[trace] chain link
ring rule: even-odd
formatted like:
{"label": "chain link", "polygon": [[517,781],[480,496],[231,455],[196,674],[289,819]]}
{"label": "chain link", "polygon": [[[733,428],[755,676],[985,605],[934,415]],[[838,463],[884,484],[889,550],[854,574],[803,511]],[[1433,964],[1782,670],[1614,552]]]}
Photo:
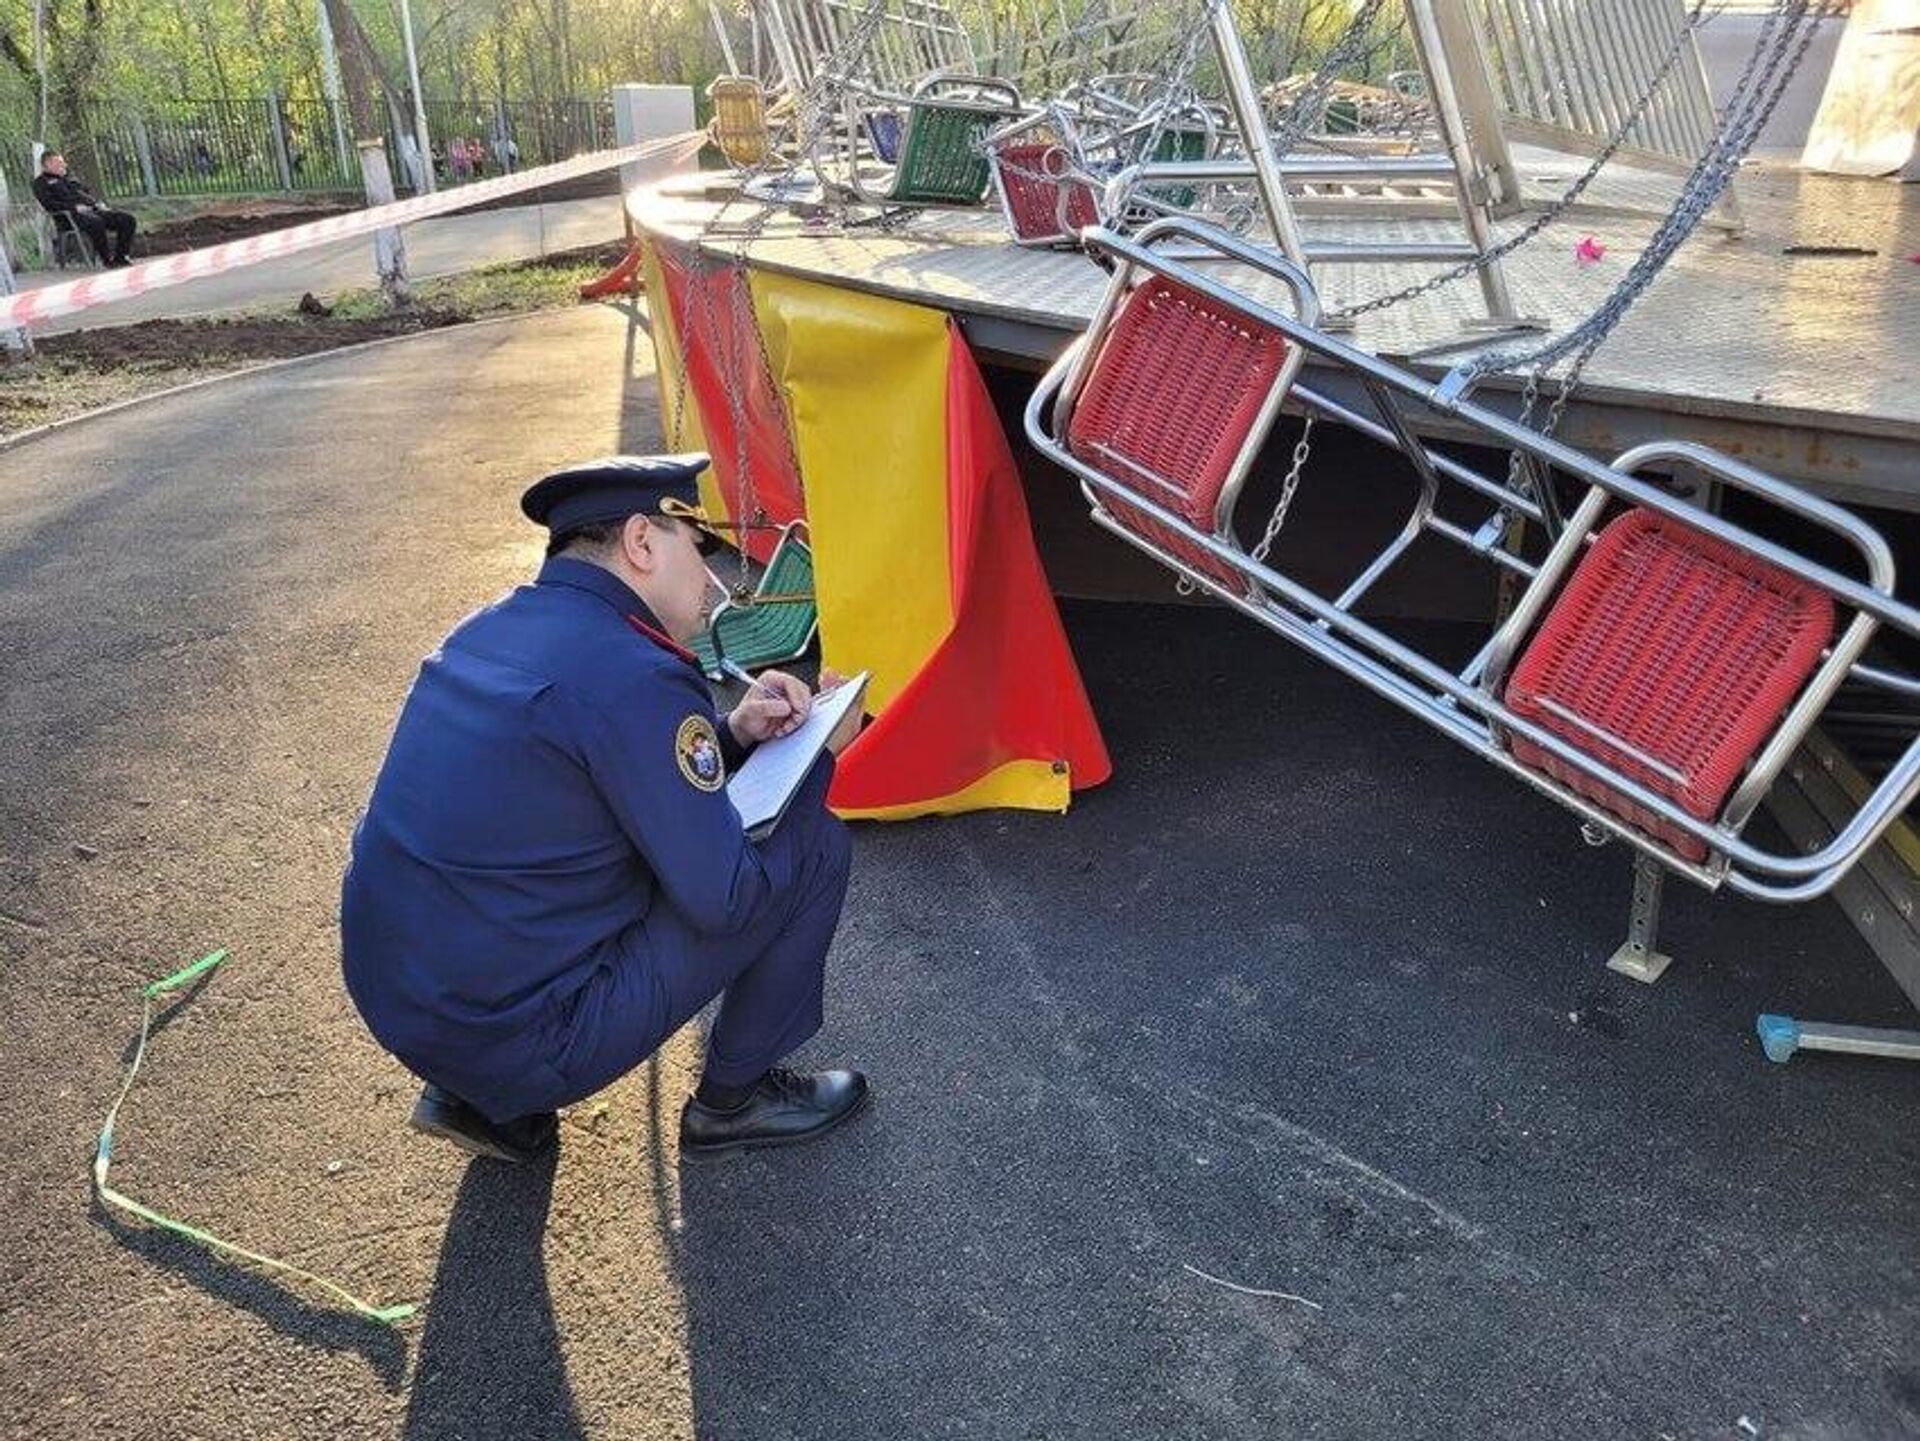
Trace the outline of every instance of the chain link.
{"label": "chain link", "polygon": [[1401,289],[1330,311],[1328,319],[1349,321],[1420,297],[1476,274],[1514,253],[1568,213],[1621,148],[1684,55],[1693,34],[1708,17],[1707,0],[1697,0],[1651,78],[1585,171],[1568,187],[1568,191],[1511,236],[1468,260]]}
{"label": "chain link", "polygon": [[[1767,17],[1719,127],[1683,187],[1681,196],[1615,290],[1587,319],[1566,334],[1528,354],[1495,354],[1470,364],[1465,373],[1472,378],[1499,371],[1526,370],[1517,421],[1531,426],[1543,382],[1557,362],[1571,354],[1573,363],[1555,380],[1555,392],[1538,433],[1554,436],[1589,361],[1721,196],[1739,163],[1767,123],[1818,30],[1818,21],[1838,11],[1828,0],[1778,0]],[[1508,485],[1533,497],[1550,515],[1549,477],[1525,452],[1510,452]]]}
{"label": "chain link", "polygon": [[1290,106],[1286,123],[1273,134],[1272,147],[1275,154],[1283,156],[1293,148],[1323,113],[1340,71],[1353,61],[1365,47],[1367,32],[1382,6],[1383,0],[1365,0],[1340,37],[1323,58],[1307,86]]}
{"label": "chain link", "polygon": [[[686,327],[675,317],[681,352],[675,378],[671,442],[675,450],[682,449],[689,396],[692,347],[717,341],[720,334],[709,289],[712,274],[702,246],[717,235],[734,205],[744,198],[752,199],[756,209],[728,236],[733,242],[728,265],[733,278],[744,278],[747,253],[779,208],[774,203],[749,195],[753,182],[792,174],[799,167],[784,158],[771,127],[764,159],[740,170],[735,188],[706,220],[690,249],[689,279],[694,291]],[[778,131],[792,134],[795,151],[811,154],[830,111],[849,86],[886,13],[888,0],[870,0],[855,25],[819,64]],[[737,362],[738,328],[730,308],[726,342],[716,367],[726,398],[741,513],[732,518],[748,524],[765,524],[766,513],[757,496],[747,418],[748,407]],[[737,545],[738,574],[732,593],[735,603],[750,604],[753,589],[746,532],[739,531]],[[799,476],[796,445],[786,405],[778,406],[791,474]],[[763,374],[773,381],[773,367],[758,323],[751,325]]]}
{"label": "chain link", "polygon": [[1305,415],[1301,434],[1293,450],[1290,467],[1282,483],[1281,492],[1260,540],[1249,552],[1256,561],[1264,562],[1282,530],[1311,453],[1311,440],[1315,417],[1311,412]]}
{"label": "chain link", "polygon": [[[1192,9],[1193,18],[1184,28],[1174,31],[1159,61],[1168,72],[1159,97],[1141,108],[1152,121],[1144,139],[1131,148],[1138,157],[1152,157],[1167,129],[1183,116],[1196,114],[1203,106],[1189,82],[1209,37],[1209,25],[1215,6],[1225,0],[1201,0]],[[1273,137],[1277,153],[1290,151],[1320,114],[1340,73],[1366,46],[1367,33],[1385,0],[1363,0],[1289,111],[1288,120]],[[1040,171],[1006,161],[984,143],[980,150],[1008,175],[1063,187],[1071,181],[1096,186],[1102,178],[1062,107],[1050,102],[1045,108],[1051,128],[1061,139],[1054,148],[1067,162],[1061,174],[1045,171],[1045,153]],[[1241,205],[1230,211],[1226,227],[1240,234],[1249,229],[1256,212],[1251,205]],[[1110,224],[1121,217],[1105,217]]]}
{"label": "chain link", "polygon": [[[1766,19],[1752,55],[1715,134],[1690,174],[1677,201],[1614,291],[1580,326],[1528,353],[1501,352],[1480,358],[1465,369],[1469,378],[1527,367],[1543,372],[1568,355],[1578,355],[1569,377],[1573,379],[1721,197],[1741,161],[1767,123],[1817,31],[1819,20],[1838,12],[1830,0],[1778,0]],[[1563,410],[1568,386],[1564,381],[1556,410]]]}

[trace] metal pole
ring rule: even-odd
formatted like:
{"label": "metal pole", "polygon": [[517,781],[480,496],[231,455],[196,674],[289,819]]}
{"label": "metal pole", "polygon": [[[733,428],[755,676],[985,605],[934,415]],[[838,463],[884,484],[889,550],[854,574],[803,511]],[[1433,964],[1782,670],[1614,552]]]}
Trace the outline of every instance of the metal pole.
{"label": "metal pole", "polygon": [[420,152],[421,184],[424,193],[432,193],[436,188],[436,178],[433,171],[430,135],[425,111],[409,0],[400,0],[404,42],[413,99],[413,115],[416,143]]}
{"label": "metal pole", "polygon": [[[1462,220],[1476,248],[1484,255],[1495,243],[1482,201],[1484,182],[1467,135],[1441,32],[1430,0],[1407,0],[1406,10],[1441,136],[1458,176],[1458,203]],[[1502,320],[1516,319],[1516,311],[1498,261],[1482,267],[1478,277],[1491,318]]]}
{"label": "metal pole", "polygon": [[[10,196],[4,173],[0,173],[0,296],[13,295],[17,289],[7,242],[10,216]],[[24,327],[13,327],[0,332],[0,345],[21,358],[31,357],[33,350],[30,335]]]}
{"label": "metal pole", "polygon": [[1212,41],[1222,69],[1227,97],[1242,138],[1242,142],[1254,166],[1256,184],[1279,246],[1288,258],[1304,270],[1308,264],[1306,246],[1285,191],[1284,182],[1243,45],[1226,0],[1207,0]]}
{"label": "metal pole", "polygon": [[728,73],[736,75],[740,74],[739,65],[723,22],[718,6],[709,0],[708,13],[717,37]]}
{"label": "metal pole", "polygon": [[1756,1028],[1767,1058],[1775,1063],[1784,1063],[1798,1050],[1818,1050],[1920,1061],[1920,1031],[1877,1028],[1834,1023],[1804,1022],[1780,1015],[1762,1014],[1757,1019]]}
{"label": "metal pole", "polygon": [[1657,951],[1657,936],[1659,911],[1665,875],[1664,867],[1643,854],[1637,854],[1634,863],[1634,879],[1628,937],[1607,962],[1608,968],[1645,983],[1656,982],[1671,962],[1671,957]]}
{"label": "metal pole", "polygon": [[1476,21],[1461,0],[1432,0],[1440,40],[1475,154],[1485,160],[1492,192],[1489,199],[1499,214],[1522,209],[1522,197],[1516,168],[1500,121],[1500,103],[1492,80],[1490,63]]}

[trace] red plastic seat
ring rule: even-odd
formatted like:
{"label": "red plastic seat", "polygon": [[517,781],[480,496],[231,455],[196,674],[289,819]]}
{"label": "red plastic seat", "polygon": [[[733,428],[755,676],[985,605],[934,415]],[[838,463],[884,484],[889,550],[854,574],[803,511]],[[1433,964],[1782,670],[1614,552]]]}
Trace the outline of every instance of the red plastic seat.
{"label": "red plastic seat", "polygon": [[[1074,455],[1211,535],[1221,525],[1220,503],[1228,478],[1287,358],[1289,344],[1279,332],[1254,325],[1242,315],[1162,276],[1150,276],[1124,299],[1103,338],[1071,415],[1066,442]],[[1101,502],[1113,516],[1155,546],[1234,589],[1249,590],[1248,580],[1230,566],[1124,502],[1103,495]]]}
{"label": "red plastic seat", "polygon": [[[1085,181],[1053,177],[1061,156],[1059,144],[1051,140],[1004,144],[995,149],[992,157],[1008,213],[1009,222],[1017,239],[1029,242],[1070,240],[1079,229],[1099,223],[1099,216],[1092,189]],[[1066,193],[1065,226],[1061,222],[1060,195]]]}
{"label": "red plastic seat", "polygon": [[[1600,531],[1513,670],[1505,695],[1511,709],[1704,820],[1712,820],[1813,670],[1833,632],[1833,604],[1824,591],[1658,513],[1633,509]],[[1706,858],[1707,846],[1527,741],[1514,738],[1511,752],[1696,863]]]}

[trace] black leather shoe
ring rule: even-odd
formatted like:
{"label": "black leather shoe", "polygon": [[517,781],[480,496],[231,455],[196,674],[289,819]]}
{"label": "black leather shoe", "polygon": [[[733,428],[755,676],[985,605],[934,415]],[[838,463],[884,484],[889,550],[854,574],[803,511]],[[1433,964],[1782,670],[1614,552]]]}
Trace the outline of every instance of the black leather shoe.
{"label": "black leather shoe", "polygon": [[858,1071],[837,1070],[803,1073],[774,1067],[761,1078],[751,1095],[736,1108],[721,1111],[692,1098],[686,1103],[680,1122],[680,1148],[682,1155],[699,1157],[754,1147],[793,1144],[811,1140],[833,1130],[859,1112],[870,1097],[866,1077]]}
{"label": "black leather shoe", "polygon": [[557,1114],[550,1112],[538,1113],[503,1123],[493,1123],[468,1103],[429,1083],[423,1090],[409,1121],[414,1130],[446,1140],[474,1156],[519,1163],[536,1159],[553,1145],[557,1134]]}

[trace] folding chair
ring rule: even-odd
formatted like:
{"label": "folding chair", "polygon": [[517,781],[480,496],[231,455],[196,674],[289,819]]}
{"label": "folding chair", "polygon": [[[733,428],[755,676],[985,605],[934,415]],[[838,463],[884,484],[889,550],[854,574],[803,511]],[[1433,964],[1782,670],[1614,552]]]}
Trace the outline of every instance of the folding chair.
{"label": "folding chair", "polygon": [[64,271],[71,261],[86,269],[100,269],[100,260],[70,211],[47,212],[52,234],[51,253],[55,265]]}

